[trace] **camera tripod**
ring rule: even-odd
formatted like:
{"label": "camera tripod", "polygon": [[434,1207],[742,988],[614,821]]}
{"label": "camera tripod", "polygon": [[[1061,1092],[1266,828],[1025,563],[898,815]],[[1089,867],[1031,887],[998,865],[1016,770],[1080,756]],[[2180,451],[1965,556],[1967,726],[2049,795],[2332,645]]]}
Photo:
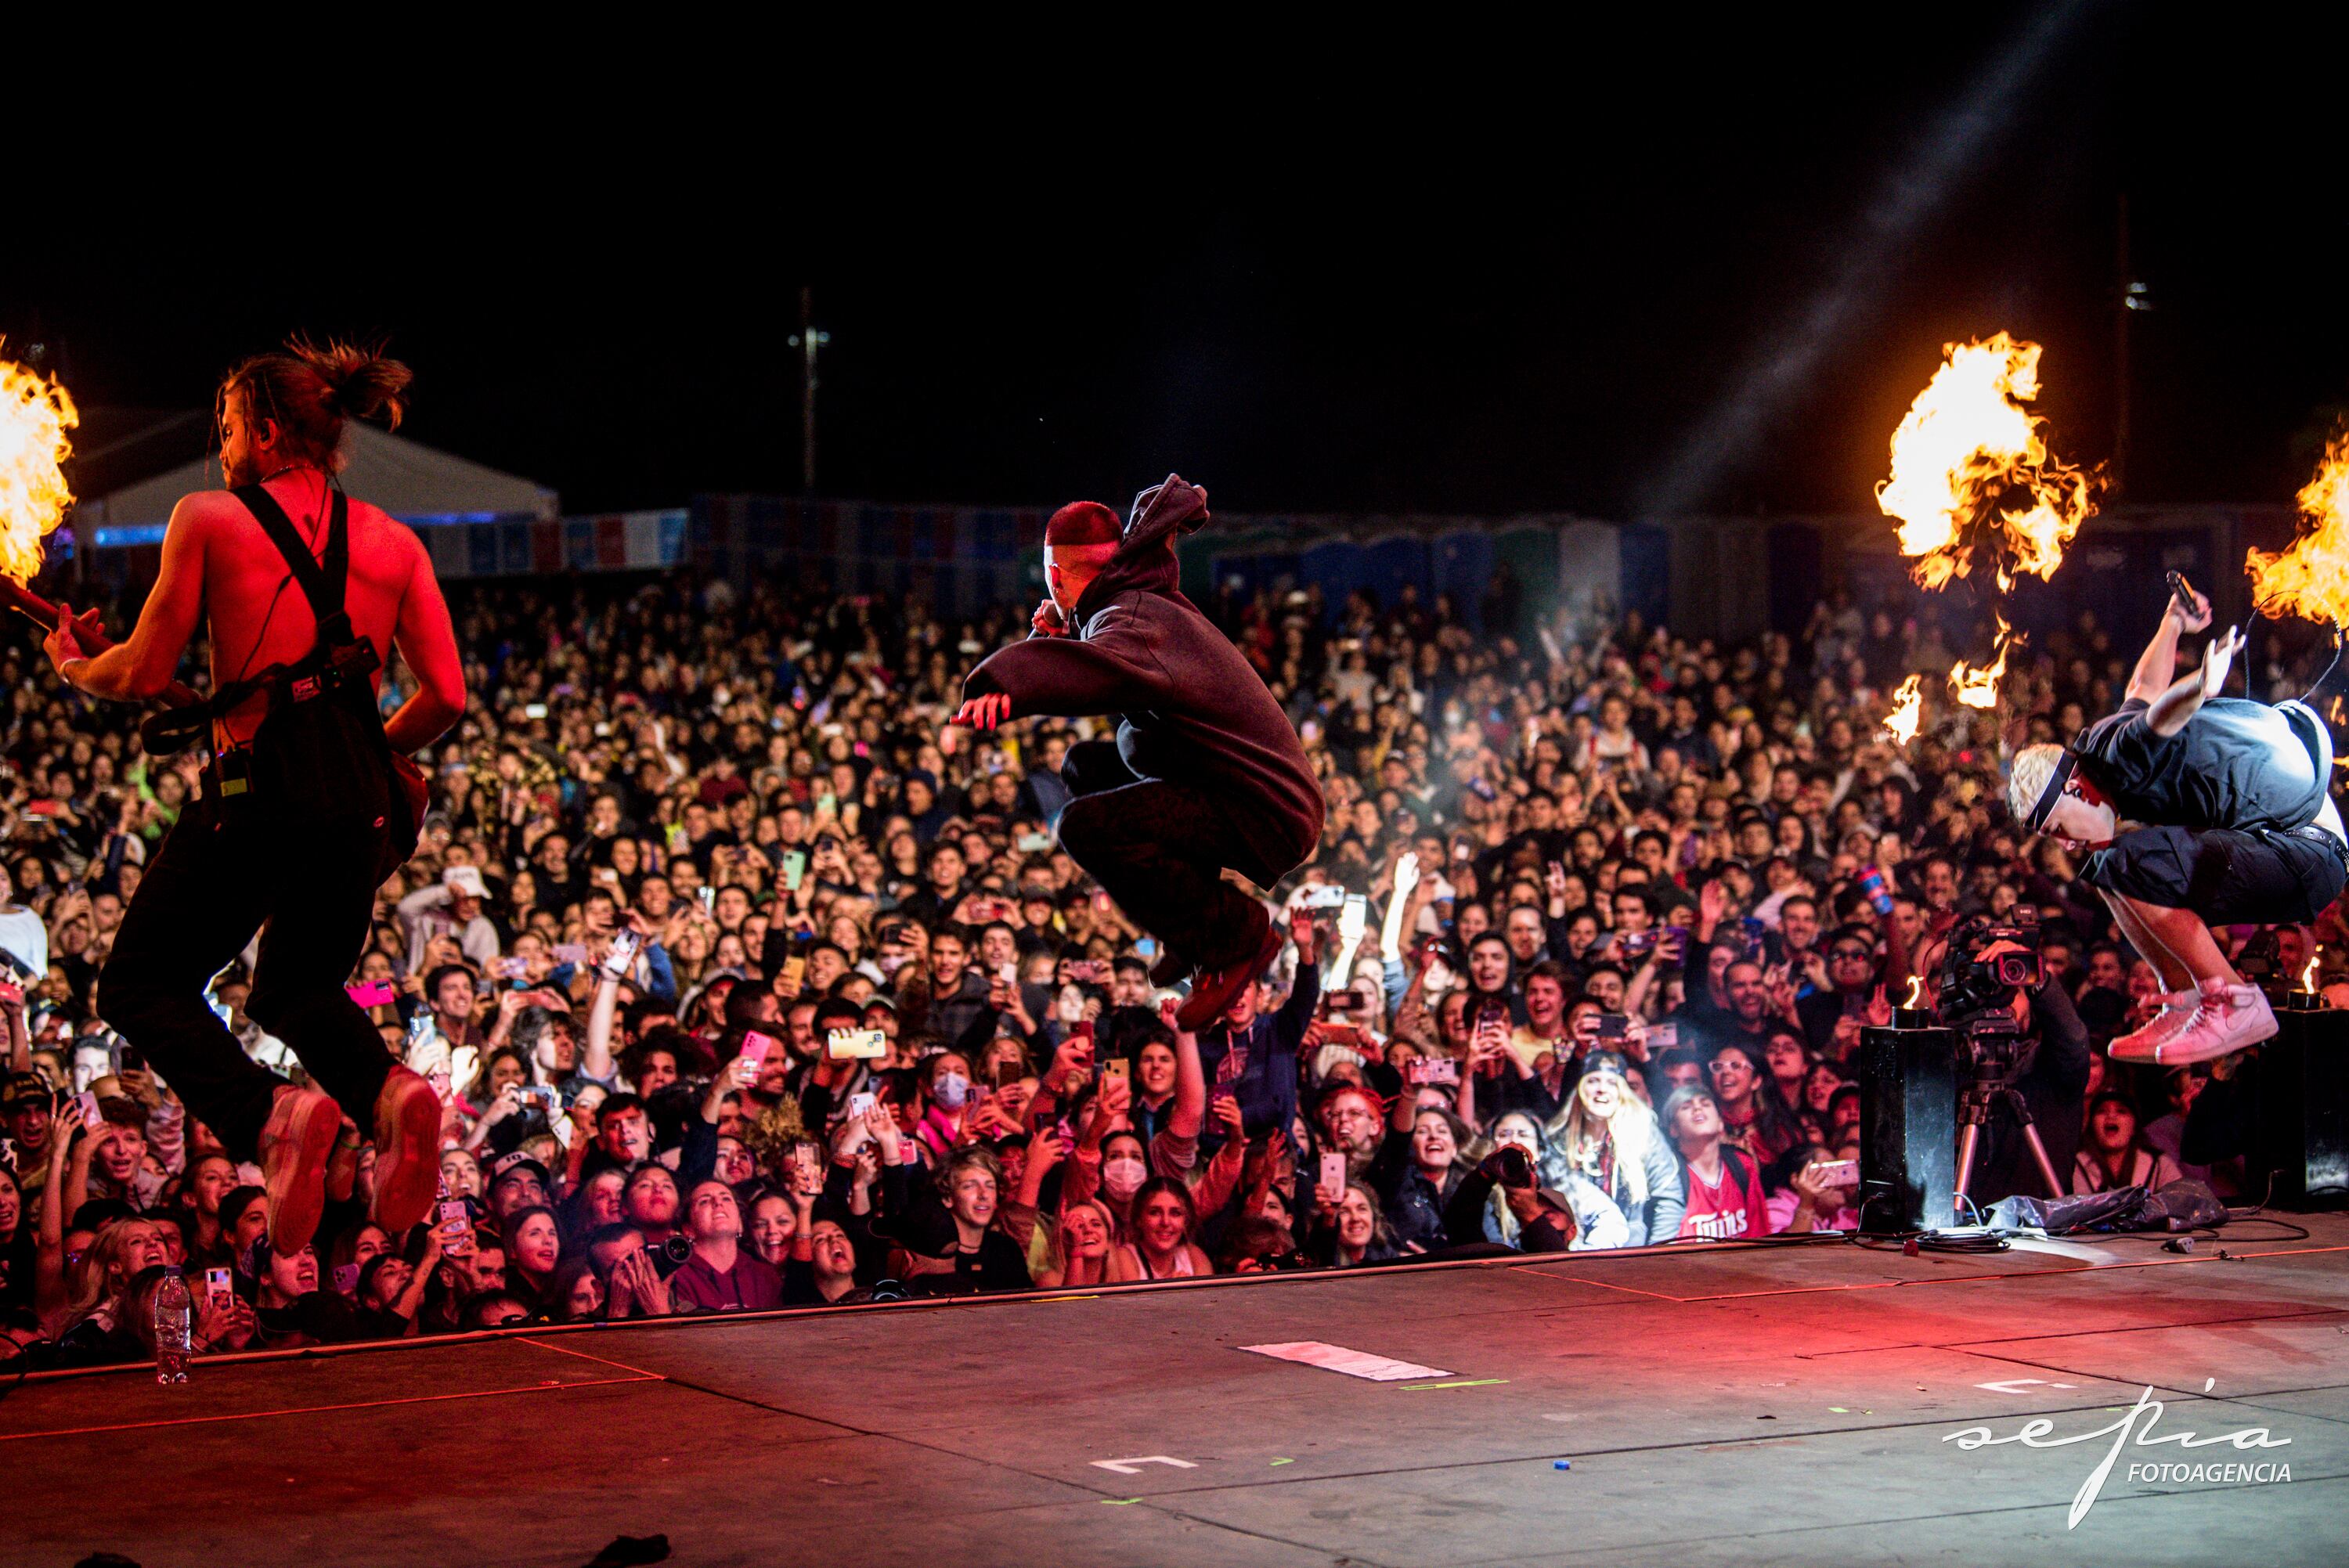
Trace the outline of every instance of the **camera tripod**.
{"label": "camera tripod", "polygon": [[2021,1130],[2051,1197],[2062,1197],[2065,1190],[2053,1166],[2024,1097],[2011,1082],[2002,1079],[1993,1067],[1988,1073],[1980,1069],[1961,1092],[1959,1119],[1961,1130],[1955,1195],[1961,1213],[1966,1205],[1968,1191],[1974,1167],[1982,1128],[1988,1122],[1992,1106],[2002,1105]]}

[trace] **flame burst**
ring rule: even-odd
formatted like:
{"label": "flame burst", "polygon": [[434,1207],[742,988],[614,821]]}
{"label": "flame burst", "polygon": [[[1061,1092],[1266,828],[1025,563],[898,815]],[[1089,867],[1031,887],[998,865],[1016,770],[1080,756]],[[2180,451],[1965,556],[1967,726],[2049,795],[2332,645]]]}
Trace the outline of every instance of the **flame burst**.
{"label": "flame burst", "polygon": [[1902,1006],[1913,1010],[1920,1006],[1921,982],[1921,975],[1911,975],[1909,991]]}
{"label": "flame burst", "polygon": [[1904,746],[1915,736],[1920,721],[1922,698],[1921,676],[1911,674],[1895,691],[1893,707],[1883,723],[1879,738]]}
{"label": "flame burst", "polygon": [[2250,550],[2245,565],[2251,578],[2256,609],[2266,615],[2290,614],[2349,630],[2349,430],[2333,438],[2313,479],[2297,494],[2297,506],[2311,526],[2282,553]]}
{"label": "flame burst", "polygon": [[2064,463],[2050,453],[2041,431],[2047,421],[2024,407],[2038,397],[2040,346],[1999,334],[1984,341],[1945,346],[1945,361],[1913,403],[1891,440],[1891,476],[1877,490],[1880,511],[1899,521],[1899,548],[1914,561],[1911,575],[1923,588],[1937,589],[1973,571],[1978,550],[1986,549],[2000,593],[2011,589],[2018,573],[2050,578],[2082,523],[2094,511],[2095,476]]}
{"label": "flame burst", "polygon": [[1951,667],[1950,681],[1952,696],[1962,705],[1984,710],[1995,708],[2006,669],[2009,651],[2025,641],[2024,635],[2014,632],[2002,613],[1995,613],[1997,625],[1992,663],[1978,667],[1961,660]]}
{"label": "flame burst", "polygon": [[61,467],[70,450],[69,432],[79,422],[72,400],[61,386],[18,364],[0,359],[0,573],[23,583],[31,580],[42,564],[42,539],[57,526],[73,500]]}
{"label": "flame burst", "polygon": [[2300,989],[2310,992],[2317,990],[2320,954],[2312,953],[2301,976]]}

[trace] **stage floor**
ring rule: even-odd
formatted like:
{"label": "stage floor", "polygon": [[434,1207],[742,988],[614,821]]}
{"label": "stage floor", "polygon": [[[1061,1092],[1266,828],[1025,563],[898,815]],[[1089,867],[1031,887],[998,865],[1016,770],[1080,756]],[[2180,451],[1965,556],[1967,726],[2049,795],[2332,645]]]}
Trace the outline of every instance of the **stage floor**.
{"label": "stage floor", "polygon": [[[0,1405],[0,1563],[43,1568],[108,1549],[146,1564],[508,1564],[575,1568],[616,1535],[667,1534],[678,1564],[1244,1564],[1948,1563],[2315,1563],[2349,1561],[2349,1217],[2291,1216],[2306,1239],[2262,1218],[2178,1256],[2149,1238],[1981,1256],[1904,1255],[1836,1243],[1620,1254],[774,1318],[603,1327],[198,1367],[191,1386],[163,1390],[144,1370],[23,1384]],[[2043,1444],[2121,1422],[2147,1387],[2166,1405],[2151,1433],[2268,1431],[2276,1448],[2130,1446],[2075,1530],[2066,1515],[2114,1438],[2036,1449],[1943,1440],[1977,1424],[2005,1439],[2044,1416]],[[1312,1339],[1441,1371],[1381,1383],[1244,1351],[1240,1346]],[[2128,1479],[2144,1463],[2288,1464],[2289,1482]]]}

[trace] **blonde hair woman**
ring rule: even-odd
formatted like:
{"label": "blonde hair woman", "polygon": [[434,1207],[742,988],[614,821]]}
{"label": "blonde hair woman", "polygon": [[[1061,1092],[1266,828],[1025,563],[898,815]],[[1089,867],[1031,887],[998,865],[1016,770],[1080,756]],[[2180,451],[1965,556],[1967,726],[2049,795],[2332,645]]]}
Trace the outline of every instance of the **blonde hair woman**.
{"label": "blonde hair woman", "polygon": [[1677,1159],[1647,1105],[1631,1091],[1626,1058],[1612,1050],[1592,1050],[1584,1058],[1579,1078],[1565,1110],[1548,1128],[1554,1159],[1610,1196],[1628,1222],[1628,1245],[1656,1244],[1676,1237],[1685,1208],[1685,1195]]}
{"label": "blonde hair woman", "polygon": [[1116,1224],[1108,1208],[1097,1199],[1081,1199],[1067,1205],[1056,1223],[1053,1254],[1035,1279],[1040,1288],[1096,1284],[1107,1282],[1110,1255],[1115,1247]]}

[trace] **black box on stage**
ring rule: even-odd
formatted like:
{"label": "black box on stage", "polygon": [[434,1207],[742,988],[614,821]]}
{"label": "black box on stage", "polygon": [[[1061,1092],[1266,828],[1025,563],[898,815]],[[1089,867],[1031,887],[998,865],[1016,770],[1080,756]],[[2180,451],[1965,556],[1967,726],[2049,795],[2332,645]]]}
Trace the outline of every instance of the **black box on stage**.
{"label": "black box on stage", "polygon": [[1858,1057],[1861,1123],[1859,1228],[1863,1233],[1887,1235],[1944,1228],[1954,1222],[1958,1101],[1956,1031],[1937,1027],[1871,1027],[1862,1029]]}
{"label": "black box on stage", "polygon": [[2349,1010],[2278,1008],[2279,1035],[2259,1047],[2254,1145],[2246,1161],[2249,1199],[2268,1191],[2268,1173],[2273,1172],[2272,1203],[2292,1208],[2330,1208],[2349,1203]]}

